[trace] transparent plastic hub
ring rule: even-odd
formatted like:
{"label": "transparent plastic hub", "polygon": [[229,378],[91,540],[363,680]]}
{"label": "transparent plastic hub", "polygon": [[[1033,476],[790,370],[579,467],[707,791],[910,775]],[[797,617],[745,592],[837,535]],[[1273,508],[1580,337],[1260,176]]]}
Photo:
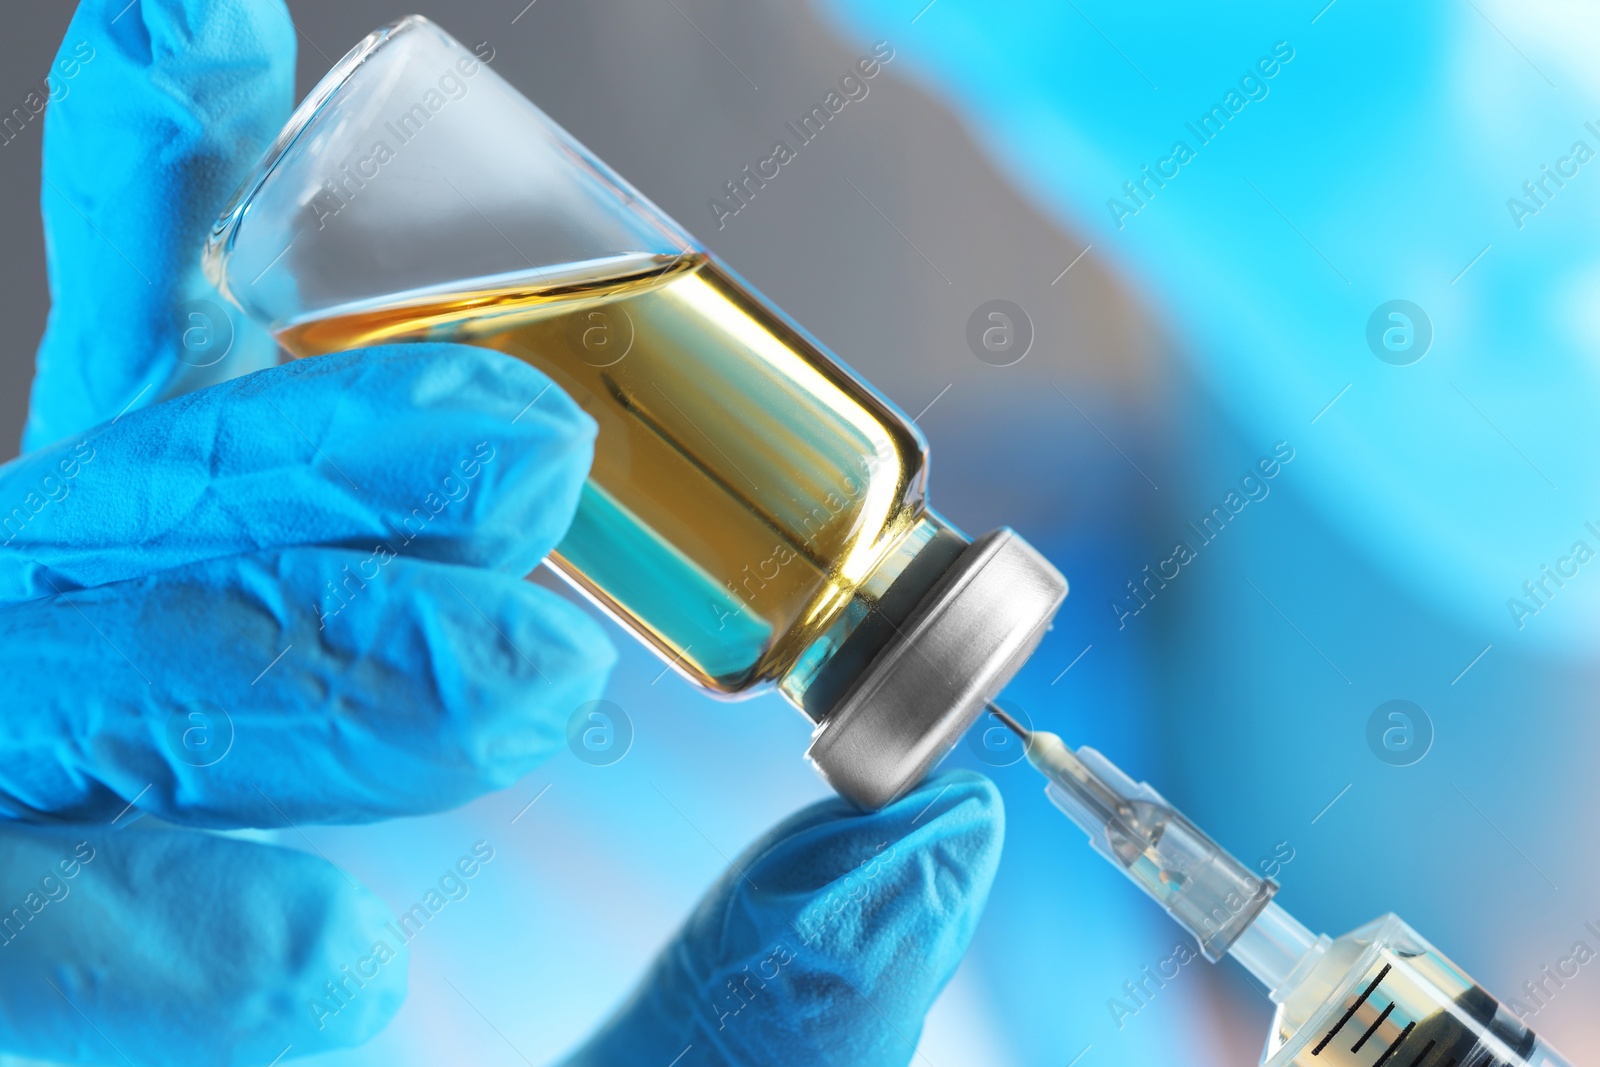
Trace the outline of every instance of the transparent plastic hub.
{"label": "transparent plastic hub", "polygon": [[1090,835],[1091,843],[1196,938],[1204,955],[1215,963],[1276,893],[1276,883],[1255,876],[1146,784],[1134,782],[1092,748],[1069,749],[1057,736],[1035,730],[1028,739],[1028,759],[1052,781],[1047,790],[1050,799]]}

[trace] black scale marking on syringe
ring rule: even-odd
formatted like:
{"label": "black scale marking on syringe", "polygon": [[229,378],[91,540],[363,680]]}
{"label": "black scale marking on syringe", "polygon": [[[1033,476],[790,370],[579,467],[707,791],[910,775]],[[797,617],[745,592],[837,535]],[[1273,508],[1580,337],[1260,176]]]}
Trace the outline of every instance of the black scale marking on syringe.
{"label": "black scale marking on syringe", "polygon": [[[1312,1051],[1313,1056],[1320,1055],[1374,993],[1392,968],[1386,963],[1376,977],[1326,1034]],[[1392,1061],[1398,1065],[1394,1058],[1401,1046],[1416,1028],[1416,1022],[1410,1022],[1374,1063],[1371,1067],[1390,1067]],[[1392,1001],[1350,1048],[1351,1053],[1358,1053],[1394,1010],[1396,1006]],[[1406,1067],[1419,1067],[1437,1044],[1436,1040],[1430,1040]],[[1453,1057],[1437,1067],[1457,1067],[1458,1060]],[[1482,1067],[1495,1067],[1492,1058]]]}

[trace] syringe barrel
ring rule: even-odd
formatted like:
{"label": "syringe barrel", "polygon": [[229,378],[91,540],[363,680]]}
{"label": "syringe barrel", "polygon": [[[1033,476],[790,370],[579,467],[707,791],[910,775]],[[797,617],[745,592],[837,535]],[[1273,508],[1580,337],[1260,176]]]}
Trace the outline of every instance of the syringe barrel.
{"label": "syringe barrel", "polygon": [[1290,976],[1285,987],[1273,995],[1280,1002],[1262,1061],[1263,1067],[1530,1067],[1572,1067],[1527,1028],[1510,1006],[1502,1004],[1395,915],[1388,915],[1333,941]]}
{"label": "syringe barrel", "polygon": [[1074,753],[1053,735],[1034,732],[1029,757],[1053,782],[1046,790],[1053,802],[1088,833],[1095,848],[1121,869],[1197,939],[1202,953],[1213,962],[1219,961],[1279,888],[1272,880],[1258,877],[1213,841],[1147,784],[1135,782],[1094,749],[1080,748]]}

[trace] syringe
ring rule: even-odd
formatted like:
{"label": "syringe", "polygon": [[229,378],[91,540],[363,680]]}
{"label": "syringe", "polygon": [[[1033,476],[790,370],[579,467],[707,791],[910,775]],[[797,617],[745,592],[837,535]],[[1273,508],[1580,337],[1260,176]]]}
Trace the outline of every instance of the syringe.
{"label": "syringe", "polygon": [[1053,733],[1026,729],[991,702],[987,711],[1024,740],[1028,762],[1048,778],[1047,796],[1088,834],[1095,849],[1123,871],[1198,940],[1202,953],[1213,963],[1230,954],[1260,982],[1277,1008],[1261,1059],[1262,1067],[1572,1067],[1496,1000],[1393,913],[1336,939],[1314,934],[1273,901],[1277,883],[1255,876],[1146,784],[1136,783],[1091,747],[1074,750]]}

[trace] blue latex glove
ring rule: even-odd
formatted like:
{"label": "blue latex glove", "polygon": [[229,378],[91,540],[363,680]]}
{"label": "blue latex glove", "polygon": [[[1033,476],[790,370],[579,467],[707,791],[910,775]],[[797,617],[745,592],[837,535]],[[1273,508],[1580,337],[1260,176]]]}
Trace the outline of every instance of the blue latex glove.
{"label": "blue latex glove", "polygon": [[[43,202],[54,304],[40,356],[26,455],[0,469],[0,672],[10,692],[0,740],[0,1049],[72,1063],[258,1064],[365,1040],[395,1012],[405,990],[406,956],[373,952],[391,915],[375,896],[316,855],[198,832],[193,827],[274,827],[438,811],[510,783],[564,744],[565,718],[600,691],[614,652],[587,613],[521,579],[565,532],[590,460],[593,423],[557,389],[523,411],[550,383],[532,368],[488,351],[449,345],[397,346],[277,367],[184,394],[195,377],[271,361],[272,341],[236,317],[229,360],[215,363],[186,301],[221,299],[196,277],[197,250],[223,200],[288,115],[295,33],[281,4],[93,0],[75,15],[54,76],[78,64],[46,121]],[[318,1014],[332,982],[349,1003]]]}
{"label": "blue latex glove", "polygon": [[940,775],[880,812],[863,816],[840,798],[821,802],[786,820],[740,856],[659,956],[638,990],[602,1032],[565,1063],[567,1067],[671,1063],[678,1067],[810,1067],[835,1064],[853,1067],[899,1067],[912,1061],[924,1016],[967,949],[999,860],[1004,823],[999,796],[992,782],[967,770]]}
{"label": "blue latex glove", "polygon": [[[25,457],[0,469],[0,501],[17,501],[0,560],[0,672],[18,688],[0,742],[0,906],[21,908],[0,941],[0,1048],[72,1062],[261,1063],[362,1041],[385,1023],[403,998],[405,960],[374,951],[391,916],[377,899],[320,858],[181,828],[278,827],[436,811],[511,782],[561,745],[569,711],[597,694],[613,655],[593,621],[563,600],[519,580],[565,531],[589,460],[593,424],[537,371],[491,352],[441,344],[356,351],[229,378],[273,361],[273,344],[196,278],[194,255],[224,196],[287,116],[294,29],[276,1],[89,0],[74,18],[61,57],[87,55],[47,121],[44,203],[54,305],[41,356]],[[629,1004],[577,1062],[888,1065],[910,1062],[923,1016],[963,954],[995,873],[1003,827],[997,794],[984,778],[947,775],[873,816],[829,800],[781,825],[718,884]],[[178,826],[128,825],[145,811]],[[323,1012],[332,982],[344,1006]]]}

